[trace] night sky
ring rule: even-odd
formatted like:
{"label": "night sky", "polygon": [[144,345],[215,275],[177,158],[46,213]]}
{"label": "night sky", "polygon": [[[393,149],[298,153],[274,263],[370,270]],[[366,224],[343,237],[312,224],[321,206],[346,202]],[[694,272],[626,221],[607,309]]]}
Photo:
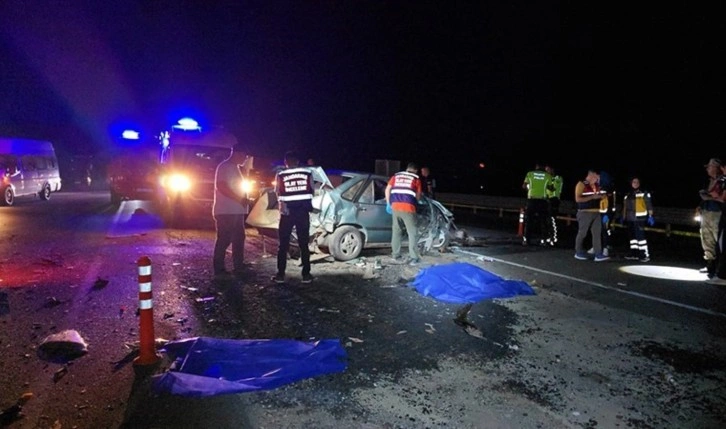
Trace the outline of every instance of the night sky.
{"label": "night sky", "polygon": [[565,179],[564,198],[568,198],[589,167],[608,171],[623,191],[634,173],[652,193],[656,205],[695,207],[706,176],[702,165],[712,156],[726,157],[724,146],[724,6],[680,2],[647,4],[538,1],[457,2],[381,1],[107,1],[3,0],[0,4],[0,135],[52,140],[64,154],[96,154],[117,150],[120,129],[132,125],[150,139],[182,116],[195,116],[207,127],[225,127],[260,157],[280,157],[287,149],[297,149],[328,167],[373,170],[376,158],[430,165],[442,191],[522,196],[521,181],[536,161],[551,162]]}

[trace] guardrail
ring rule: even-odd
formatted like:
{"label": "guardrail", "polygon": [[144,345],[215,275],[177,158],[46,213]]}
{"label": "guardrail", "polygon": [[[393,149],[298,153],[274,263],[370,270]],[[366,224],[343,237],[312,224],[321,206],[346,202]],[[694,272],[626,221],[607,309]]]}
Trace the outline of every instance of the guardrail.
{"label": "guardrail", "polygon": [[[509,197],[448,193],[437,193],[436,199],[453,212],[459,209],[471,210],[474,214],[478,211],[496,211],[499,217],[503,217],[507,214],[512,213],[519,214],[520,210],[526,206],[526,197]],[[699,224],[694,218],[694,209],[656,207],[654,208],[656,224],[663,227],[647,227],[646,230],[671,235],[679,235],[695,237],[699,237]],[[559,219],[569,224],[576,221],[576,206],[574,201],[561,200]]]}

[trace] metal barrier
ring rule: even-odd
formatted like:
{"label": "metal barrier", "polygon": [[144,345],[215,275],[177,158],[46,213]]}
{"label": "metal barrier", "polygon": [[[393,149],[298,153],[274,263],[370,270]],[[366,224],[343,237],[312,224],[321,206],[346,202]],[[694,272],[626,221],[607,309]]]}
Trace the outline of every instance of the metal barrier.
{"label": "metal barrier", "polygon": [[[526,198],[447,193],[437,193],[436,199],[453,212],[457,209],[464,209],[471,210],[475,215],[479,211],[497,212],[498,217],[502,218],[509,213],[518,215],[526,204]],[[666,236],[675,235],[694,237],[700,237],[698,232],[699,224],[694,218],[695,209],[672,208],[655,206],[654,210],[657,223],[664,226],[660,228],[646,227],[646,230],[666,234]],[[561,200],[560,216],[556,217],[568,225],[576,221],[576,206],[574,201]]]}

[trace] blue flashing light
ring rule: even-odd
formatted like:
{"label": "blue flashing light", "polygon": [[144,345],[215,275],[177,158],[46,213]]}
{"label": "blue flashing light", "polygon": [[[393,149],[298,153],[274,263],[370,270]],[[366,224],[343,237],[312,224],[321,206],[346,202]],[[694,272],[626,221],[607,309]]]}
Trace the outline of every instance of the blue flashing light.
{"label": "blue flashing light", "polygon": [[138,132],[134,130],[127,130],[129,129],[122,131],[122,138],[129,140],[139,140],[140,138],[139,132]]}
{"label": "blue flashing light", "polygon": [[197,130],[201,130],[201,128],[196,120],[188,117],[184,117],[179,120],[177,125],[173,126],[174,129],[178,129],[186,131]]}
{"label": "blue flashing light", "polygon": [[169,146],[170,138],[169,132],[162,132],[159,137],[159,139],[163,149],[165,149]]}

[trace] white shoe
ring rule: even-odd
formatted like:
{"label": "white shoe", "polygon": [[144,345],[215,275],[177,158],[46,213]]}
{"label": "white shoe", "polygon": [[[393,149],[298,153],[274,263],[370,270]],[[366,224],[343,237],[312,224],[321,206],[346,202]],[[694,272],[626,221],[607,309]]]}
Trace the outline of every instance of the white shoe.
{"label": "white shoe", "polygon": [[606,246],[605,248],[603,248],[602,254],[607,257],[608,255],[609,257],[609,250]]}
{"label": "white shoe", "polygon": [[699,273],[708,273],[708,267],[704,267],[700,269],[699,268]]}
{"label": "white shoe", "polygon": [[709,284],[717,285],[721,285],[726,286],[726,279],[724,279],[714,276],[714,277],[707,280],[705,282]]}
{"label": "white shoe", "polygon": [[595,253],[594,248],[590,248],[587,252],[587,254],[592,255],[596,254]]}

